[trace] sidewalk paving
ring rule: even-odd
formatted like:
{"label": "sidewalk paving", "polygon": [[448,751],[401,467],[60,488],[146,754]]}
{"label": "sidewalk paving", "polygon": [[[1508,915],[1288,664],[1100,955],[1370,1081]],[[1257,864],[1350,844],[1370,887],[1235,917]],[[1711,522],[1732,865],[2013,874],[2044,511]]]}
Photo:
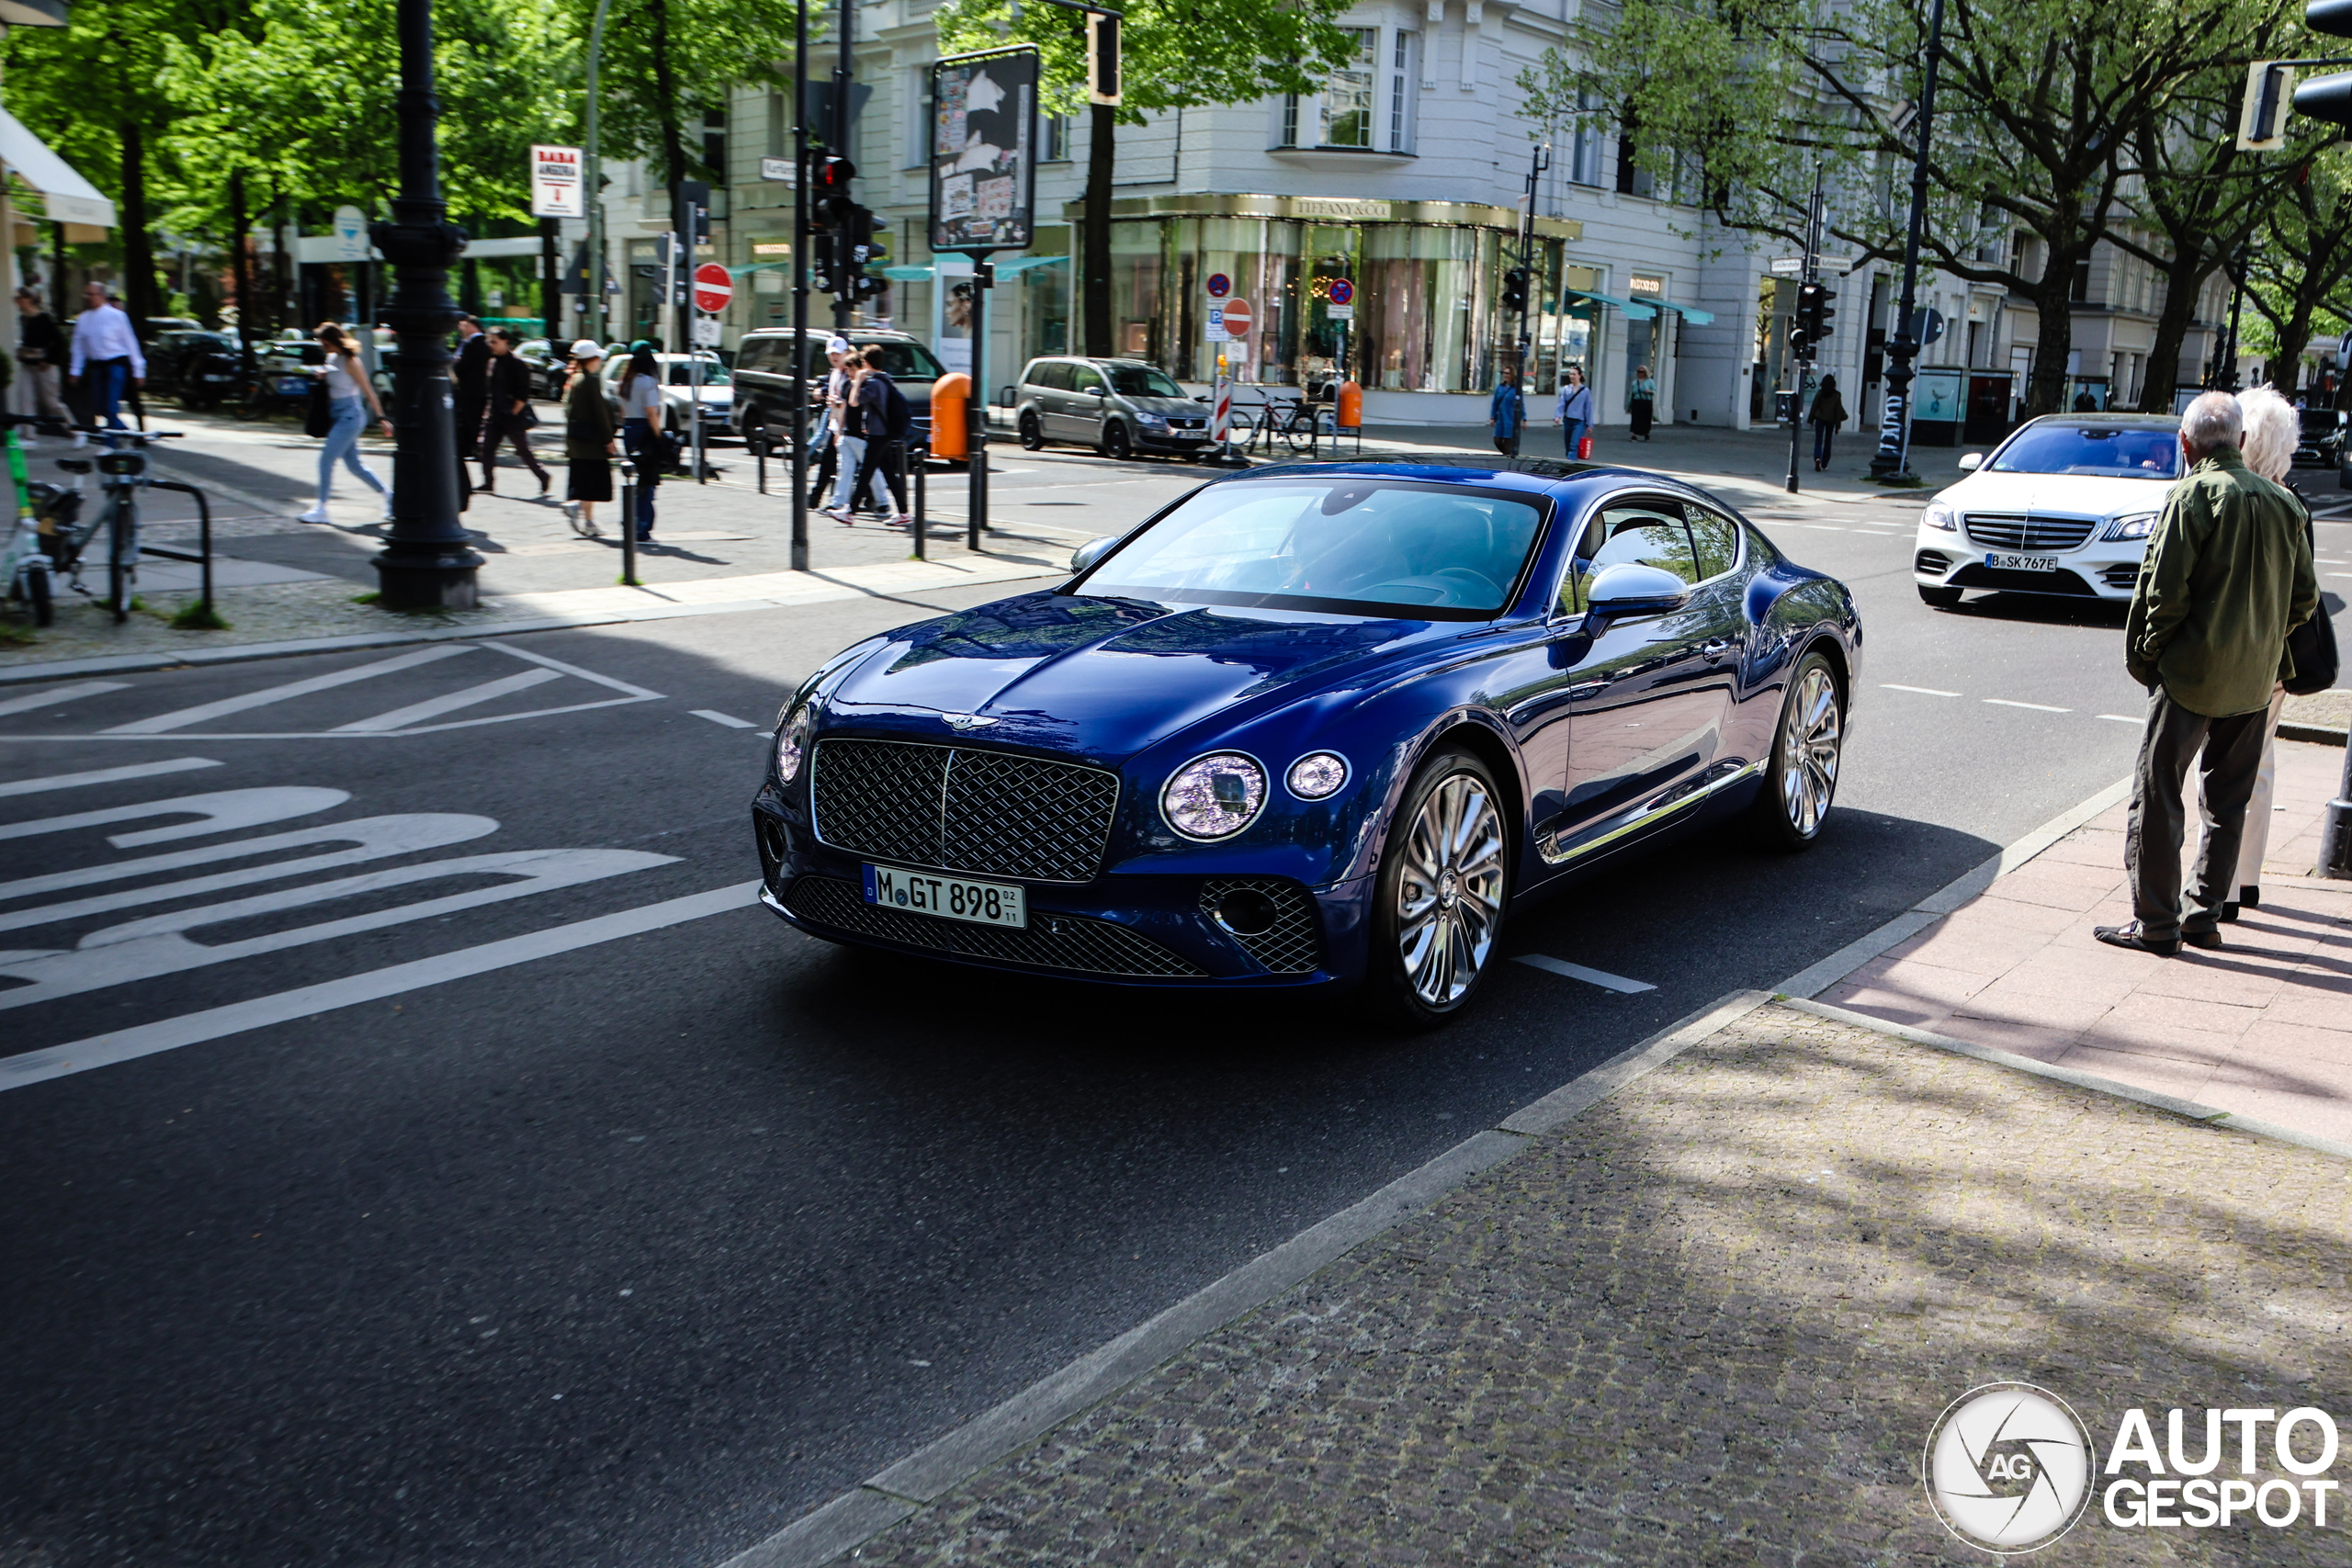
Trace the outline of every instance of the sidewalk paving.
{"label": "sidewalk paving", "polygon": [[[859,1564],[1647,1564],[1983,1562],[1939,1525],[1919,1486],[1919,1452],[1940,1409],[1993,1380],[2032,1381],[2068,1400],[2103,1444],[2131,1405],[2352,1406],[2352,1378],[2340,1353],[2352,1201],[2345,1161],[1770,1004],[1728,1025],[1292,1290],[1213,1331],[1124,1389],[925,1506],[870,1484],[862,1495],[901,1518],[854,1548]],[[2155,1540],[2104,1524],[2094,1508],[2063,1544],[2065,1562],[2342,1562],[2341,1508],[2320,1528],[2166,1530]],[[738,1564],[825,1561],[776,1545]]]}
{"label": "sidewalk paving", "polygon": [[1819,995],[1825,1003],[2294,1128],[2324,1138],[2352,1143],[2352,884],[2312,879],[2322,813],[2341,778],[2341,747],[2280,740],[2277,799],[2260,906],[2222,929],[2226,947],[2164,959],[2098,944],[2091,929],[2132,918],[2121,854],[2128,804],[2118,804],[1990,886],[1983,894]]}

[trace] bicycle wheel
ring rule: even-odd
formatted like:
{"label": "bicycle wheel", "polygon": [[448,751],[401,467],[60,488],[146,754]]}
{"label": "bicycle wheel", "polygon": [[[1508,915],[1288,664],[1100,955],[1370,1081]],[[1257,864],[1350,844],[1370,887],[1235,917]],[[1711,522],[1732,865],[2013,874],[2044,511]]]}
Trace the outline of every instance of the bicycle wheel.
{"label": "bicycle wheel", "polygon": [[127,505],[119,503],[111,509],[108,524],[108,581],[107,606],[117,623],[127,621],[135,587],[135,523]]}
{"label": "bicycle wheel", "polygon": [[1283,434],[1293,454],[1308,451],[1312,444],[1312,427],[1310,420],[1302,411],[1294,410],[1283,423]]}
{"label": "bicycle wheel", "polygon": [[1228,445],[1245,449],[1254,447],[1256,437],[1256,424],[1249,416],[1237,411],[1229,415],[1227,439]]}

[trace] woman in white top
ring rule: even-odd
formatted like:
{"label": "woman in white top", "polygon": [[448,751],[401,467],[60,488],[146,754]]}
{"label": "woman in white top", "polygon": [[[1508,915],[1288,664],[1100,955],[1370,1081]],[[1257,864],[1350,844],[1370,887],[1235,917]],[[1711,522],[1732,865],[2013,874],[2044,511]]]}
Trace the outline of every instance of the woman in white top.
{"label": "woman in white top", "polygon": [[386,486],[362,461],[356,448],[368,412],[371,411],[388,440],[394,433],[378,400],[366,368],[341,326],[325,322],[314,334],[328,356],[322,373],[329,400],[330,425],[320,454],[317,504],[299,519],[310,523],[327,524],[334,467],[340,460],[363,482],[384,499],[383,520],[391,520],[391,494]]}
{"label": "woman in white top", "polygon": [[661,477],[661,455],[663,406],[660,365],[650,341],[639,339],[631,344],[631,357],[623,370],[620,395],[622,418],[621,434],[624,449],[633,460],[637,474],[635,535],[638,542],[650,542],[655,515],[656,491]]}

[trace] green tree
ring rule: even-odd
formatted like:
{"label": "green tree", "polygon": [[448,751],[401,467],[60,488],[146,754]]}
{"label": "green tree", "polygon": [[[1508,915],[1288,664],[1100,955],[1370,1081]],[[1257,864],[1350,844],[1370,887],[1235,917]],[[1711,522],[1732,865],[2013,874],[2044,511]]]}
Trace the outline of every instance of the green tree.
{"label": "green tree", "polygon": [[[791,10],[754,0],[611,0],[601,61],[600,140],[604,157],[642,155],[652,161],[673,197],[680,182],[698,176],[723,183],[729,173],[704,163],[700,129],[705,113],[726,110],[730,87],[739,84],[775,84],[787,81],[793,33]],[[570,29],[582,40],[590,36],[595,0],[568,0]]]}
{"label": "green tree", "polygon": [[2296,164],[2275,194],[2247,254],[2245,298],[2269,331],[2267,379],[2290,397],[2300,387],[2302,357],[2323,321],[2338,326],[2352,314],[2352,160],[2339,144],[2316,152]]}
{"label": "green tree", "polygon": [[[2121,197],[2140,178],[2132,134],[2152,111],[2167,116],[2186,85],[2225,71],[2292,31],[2292,0],[2170,0],[2165,5],[2082,5],[2079,0],[1945,0],[1941,74],[1928,172],[1934,194],[1922,251],[1943,272],[2030,299],[2038,312],[2037,350],[2025,403],[2030,415],[2064,407],[2076,276],[2100,241],[2118,239],[2132,214]],[[1830,182],[1833,234],[1866,256],[1899,256],[1907,210],[1902,185],[1914,152],[1905,112],[1920,94],[1929,0],[1627,0],[1615,20],[1584,19],[1522,79],[1532,117],[1560,122],[1607,117],[1640,131],[1640,156],[1659,171],[1679,156],[1699,162],[1713,217],[1734,228],[1793,238],[1816,165]]]}
{"label": "green tree", "polygon": [[1074,115],[1082,107],[1091,112],[1080,265],[1083,338],[1087,354],[1106,356],[1114,352],[1111,301],[1110,216],[1117,123],[1141,125],[1149,113],[1250,101],[1277,93],[1312,93],[1324,74],[1351,65],[1358,47],[1352,34],[1337,25],[1351,0],[1133,0],[1123,15],[1122,106],[1089,104],[1082,14],[1038,0],[1013,6],[1005,0],[952,0],[936,14],[942,51],[954,54],[1025,41],[1038,45],[1041,56],[1041,111]]}

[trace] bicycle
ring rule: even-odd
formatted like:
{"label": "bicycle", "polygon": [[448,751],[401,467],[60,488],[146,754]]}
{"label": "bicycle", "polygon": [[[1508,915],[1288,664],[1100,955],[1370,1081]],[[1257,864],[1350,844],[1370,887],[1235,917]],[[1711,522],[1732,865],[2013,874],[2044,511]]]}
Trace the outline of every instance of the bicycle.
{"label": "bicycle", "polygon": [[17,501],[17,519],[0,550],[0,580],[7,583],[7,597],[19,603],[37,627],[51,625],[54,614],[51,578],[51,561],[43,542],[44,506],[55,492],[55,486],[36,486],[29,480],[18,431],[23,425],[38,425],[44,422],[31,416],[0,414],[0,426],[5,426],[7,463]]}
{"label": "bicycle", "polygon": [[[1335,412],[1328,406],[1309,403],[1302,398],[1283,399],[1268,396],[1261,399],[1260,417],[1250,423],[1250,433],[1245,446],[1253,450],[1261,435],[1264,436],[1270,455],[1275,436],[1280,436],[1294,453],[1315,450],[1319,440],[1336,438]],[[1236,412],[1236,426],[1243,423],[1244,417]]]}
{"label": "bicycle", "polygon": [[[142,488],[168,490],[193,495],[209,518],[209,502],[197,487],[152,478],[145,448],[164,440],[180,438],[182,432],[150,432],[78,427],[105,449],[92,458],[60,458],[59,468],[76,477],[74,505],[59,509],[58,525],[48,536],[52,571],[65,571],[74,591],[88,594],[81,581],[87,549],[103,526],[107,534],[107,587],[104,602],[118,624],[127,620],[135,589],[140,544],[136,491]],[[78,525],[79,479],[96,468],[106,501],[85,527]]]}

